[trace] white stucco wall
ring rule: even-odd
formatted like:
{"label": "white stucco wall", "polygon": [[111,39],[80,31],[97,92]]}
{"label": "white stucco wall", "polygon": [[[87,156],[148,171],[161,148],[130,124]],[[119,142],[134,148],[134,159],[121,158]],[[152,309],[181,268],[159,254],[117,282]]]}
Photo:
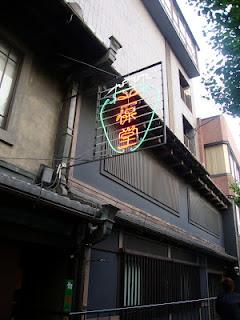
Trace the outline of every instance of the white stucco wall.
{"label": "white stucco wall", "polygon": [[[173,89],[174,95],[173,93],[174,109],[174,122],[175,132],[174,132],[178,138],[182,141],[183,141],[183,116],[184,116],[194,129],[195,127],[196,129],[196,114],[194,101],[193,88],[192,80],[188,78],[188,77],[183,68],[177,59],[173,52],[171,52],[171,69],[172,75]],[[192,106],[192,113],[189,109],[181,97],[180,87],[179,74],[179,70],[180,70],[190,86],[191,90]]]}
{"label": "white stucco wall", "polygon": [[[140,0],[76,0],[82,11],[82,19],[105,46],[109,47],[110,42],[109,37],[113,35],[121,44],[122,48],[117,53],[117,59],[113,65],[121,74],[125,74],[162,60],[163,67],[164,97],[167,125],[169,124],[168,111],[168,103],[167,80],[166,73],[169,72],[166,68],[166,63],[165,40],[161,33],[144,6]],[[193,106],[193,113],[191,113],[181,98],[179,80],[179,69],[191,86],[191,81],[187,76],[174,54],[172,51],[171,56],[171,72],[172,72],[174,111],[174,132],[181,141],[183,141],[183,133],[182,116],[183,114],[194,128],[196,123],[194,105]]]}

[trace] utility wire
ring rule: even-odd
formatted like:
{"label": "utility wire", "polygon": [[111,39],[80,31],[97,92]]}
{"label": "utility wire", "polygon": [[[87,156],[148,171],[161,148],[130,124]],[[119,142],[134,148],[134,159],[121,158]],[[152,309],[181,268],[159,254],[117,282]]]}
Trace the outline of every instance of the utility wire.
{"label": "utility wire", "polygon": [[[72,160],[84,162],[90,161],[94,161],[96,160],[85,159],[81,159],[83,155],[92,150],[92,148],[90,149],[89,147],[89,149],[82,153],[74,157],[67,157],[53,158],[55,157],[49,158],[44,158],[24,157],[4,157],[0,156],[0,160],[20,160],[39,161],[59,161],[66,160],[70,161]],[[60,53],[58,55],[75,62],[80,64],[88,66],[88,67],[99,71],[104,73],[115,77],[116,78],[120,77],[119,76],[115,74],[87,63],[83,61],[70,57]],[[194,128],[195,134],[196,134],[199,129],[203,126],[214,120],[216,118],[211,119],[205,123],[204,123],[195,129]],[[78,94],[77,94],[66,99],[72,98],[78,96]],[[159,62],[155,64],[153,65],[158,65],[159,63]],[[144,67],[143,70],[145,69]]]}
{"label": "utility wire", "polygon": [[50,158],[41,158],[23,157],[4,157],[0,156],[0,160],[22,160],[39,161],[53,161],[70,160],[81,160],[82,155],[86,154],[89,150],[88,150],[83,153],[74,157],[70,157]]}
{"label": "utility wire", "polygon": [[[87,154],[89,151],[93,150],[93,148],[89,148],[82,153],[74,156],[75,157],[71,157],[47,158],[43,158],[25,157],[8,157],[0,156],[0,160],[21,160],[40,161],[58,161],[65,160],[72,161],[70,160],[78,161],[76,160],[83,161],[93,161],[89,159],[82,159],[83,155]],[[194,130],[197,134],[197,132],[200,128],[214,120],[216,119],[214,118],[213,118],[208,121],[204,123],[195,129]]]}
{"label": "utility wire", "polygon": [[[93,150],[89,148],[88,150],[87,150],[83,153],[77,156],[73,157],[67,157],[53,158],[55,157],[49,158],[44,158],[24,157],[6,157],[0,156],[0,160],[20,160],[39,161],[52,161],[71,160],[89,161],[93,161],[91,160],[81,160],[81,157],[89,151]],[[91,68],[115,77],[116,78],[129,76],[141,71],[145,70],[158,65],[162,62],[158,62],[151,65],[138,70],[132,72],[123,76],[120,76],[97,67],[80,60],[67,56],[61,53],[57,54],[67,59],[83,65],[85,65]],[[78,94],[65,98],[67,102],[67,100],[78,96]]]}
{"label": "utility wire", "polygon": [[200,128],[206,125],[216,119],[215,118],[214,116],[213,118],[209,120],[197,127],[198,128],[193,129],[195,132],[194,137],[196,135]]}
{"label": "utility wire", "polygon": [[56,158],[58,157],[46,158],[42,158],[24,157],[6,157],[0,156],[0,161],[3,160],[22,160],[39,161],[58,161],[67,160],[68,163],[72,161],[81,161],[88,162],[86,161],[91,161],[94,159],[84,159],[83,156],[93,151],[93,149],[92,147],[87,149],[83,152],[74,156],[75,157],[62,157]]}
{"label": "utility wire", "polygon": [[88,67],[104,73],[115,77],[116,78],[119,76],[115,74],[107,71],[103,69],[97,67],[93,65],[87,63],[83,61],[70,57],[60,53],[58,55],[67,59],[74,62],[84,65]]}
{"label": "utility wire", "polygon": [[[89,159],[82,159],[83,155],[87,154],[89,151],[94,150],[91,148],[89,148],[82,153],[74,156],[75,157],[71,157],[47,158],[43,158],[25,157],[8,157],[0,156],[0,160],[22,160],[39,161],[60,161],[64,160],[71,161],[93,161]],[[196,132],[195,135],[197,132],[200,128],[214,120],[216,118],[213,118],[208,121],[204,123],[195,129],[193,130]]]}

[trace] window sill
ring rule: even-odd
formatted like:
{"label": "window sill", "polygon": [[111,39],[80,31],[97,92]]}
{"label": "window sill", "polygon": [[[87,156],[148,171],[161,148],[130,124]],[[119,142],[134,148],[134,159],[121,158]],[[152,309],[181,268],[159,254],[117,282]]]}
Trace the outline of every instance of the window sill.
{"label": "window sill", "polygon": [[13,146],[15,142],[15,135],[8,131],[0,128],[0,142],[1,142],[5,143],[11,146]]}

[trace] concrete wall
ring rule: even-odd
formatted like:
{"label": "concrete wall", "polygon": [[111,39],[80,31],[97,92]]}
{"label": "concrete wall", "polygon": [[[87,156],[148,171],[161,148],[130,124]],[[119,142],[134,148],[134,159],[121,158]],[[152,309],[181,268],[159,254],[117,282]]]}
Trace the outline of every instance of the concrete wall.
{"label": "concrete wall", "polygon": [[213,181],[218,187],[226,196],[231,195],[233,195],[233,191],[231,190],[230,186],[233,182],[234,181],[231,175],[229,174],[221,174],[223,175],[218,175],[211,177]]}
{"label": "concrete wall", "polygon": [[225,141],[229,142],[236,160],[240,163],[240,153],[235,140],[232,134],[228,124],[224,116],[225,115],[217,115],[219,116],[215,116],[207,118],[201,120],[201,124],[203,127],[201,130],[202,139],[204,144],[208,144]]}
{"label": "concrete wall", "polygon": [[[178,137],[182,142],[184,137],[183,130],[183,115],[194,129],[195,127],[196,129],[196,114],[193,93],[193,87],[192,80],[188,78],[188,77],[184,70],[177,59],[173,52],[171,52],[171,64],[172,80],[173,96],[174,116],[175,122],[174,132],[177,137]],[[181,97],[180,88],[179,75],[179,71],[181,71],[181,72],[191,88],[192,106],[192,113],[189,109]]]}
{"label": "concrete wall", "polygon": [[[122,75],[152,64],[158,61],[162,61],[163,65],[164,97],[167,117],[166,118],[167,124],[182,142],[183,140],[183,133],[182,116],[183,114],[192,126],[195,127],[195,113],[193,104],[193,113],[191,113],[181,98],[180,94],[179,73],[179,69],[183,73],[187,81],[191,84],[182,67],[171,49],[170,59],[166,57],[166,41],[145,8],[143,4],[140,0],[118,0],[120,1],[110,0],[99,1],[91,0],[78,0],[77,2],[81,9],[81,16],[83,20],[98,38],[108,47],[110,42],[108,37],[113,36],[121,43],[122,47],[117,54],[117,59],[113,65]],[[171,108],[175,108],[173,114],[174,120],[168,112],[168,99],[170,100]],[[174,97],[173,105],[171,100]],[[171,71],[171,77],[168,76]]]}
{"label": "concrete wall", "polygon": [[[3,32],[5,38],[10,44],[19,49],[22,53],[22,62],[9,116],[9,120],[8,127],[0,132],[0,156],[9,157],[13,159],[9,159],[1,158],[5,161],[31,173],[36,174],[41,163],[51,165],[51,160],[24,160],[14,159],[15,157],[32,158],[37,158],[51,159],[54,153],[55,141],[59,115],[61,108],[62,94],[63,90],[60,82],[49,67],[46,67],[46,62],[41,62],[37,55],[14,35],[10,35]],[[11,135],[10,143],[4,136]]]}

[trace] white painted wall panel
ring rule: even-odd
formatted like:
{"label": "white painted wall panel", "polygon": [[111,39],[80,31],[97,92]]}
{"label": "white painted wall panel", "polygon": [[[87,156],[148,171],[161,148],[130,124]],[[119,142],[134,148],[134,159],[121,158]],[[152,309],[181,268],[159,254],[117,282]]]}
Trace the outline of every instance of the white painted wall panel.
{"label": "white painted wall panel", "polygon": [[[175,131],[176,136],[183,142],[184,135],[183,134],[183,124],[182,115],[186,118],[193,128],[196,128],[196,114],[193,93],[193,87],[192,80],[188,78],[183,68],[176,57],[172,51],[171,53],[171,65],[173,88],[174,95],[173,96],[174,113]],[[192,113],[189,109],[181,97],[180,87],[179,74],[179,69],[187,81],[191,88],[192,108]]]}
{"label": "white painted wall panel", "polygon": [[[166,119],[167,125],[169,124],[168,113],[168,96],[167,92],[166,67],[165,40],[141,1],[139,0],[76,0],[82,11],[82,18],[92,31],[107,48],[110,44],[109,37],[113,35],[121,44],[122,48],[117,52],[117,59],[113,65],[120,74],[125,74],[154,63],[161,60],[163,64],[164,94],[166,113]],[[194,128],[196,124],[194,105],[193,106],[193,113],[190,112],[185,104],[182,100],[180,95],[179,76],[179,68],[191,86],[191,81],[186,75],[175,55],[172,52],[171,56],[174,105],[174,121],[175,125],[174,132],[182,142],[183,136],[182,115],[184,115]]]}

